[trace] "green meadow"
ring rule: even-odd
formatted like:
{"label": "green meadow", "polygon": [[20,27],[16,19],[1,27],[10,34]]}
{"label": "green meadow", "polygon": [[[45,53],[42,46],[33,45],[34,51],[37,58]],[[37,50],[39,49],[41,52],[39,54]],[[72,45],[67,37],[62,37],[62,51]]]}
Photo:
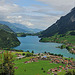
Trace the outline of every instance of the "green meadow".
{"label": "green meadow", "polygon": [[60,35],[53,35],[55,36],[44,38],[43,38],[39,41],[44,42],[51,42],[64,43],[70,43],[74,45],[75,45],[75,36],[69,35],[64,36]]}
{"label": "green meadow", "polygon": [[[40,60],[37,62],[33,62],[25,64],[24,62],[28,60],[29,60],[29,58],[25,58],[20,60],[14,61],[16,67],[18,67],[18,69],[15,69],[15,75],[22,75],[20,74],[25,75],[47,75],[48,70],[52,68],[58,67],[63,64],[59,64],[49,63],[51,61],[45,60]],[[44,68],[43,69],[43,70],[40,69]],[[65,66],[64,64],[63,66]],[[45,71],[45,72],[44,73],[44,71]]]}
{"label": "green meadow", "polygon": [[[38,60],[38,62],[25,63],[23,62],[28,61],[32,58],[36,58],[32,56],[23,58],[21,59],[16,59],[17,56],[16,53],[24,54],[23,53],[27,54],[30,52],[12,52],[11,54],[13,55],[14,59],[13,63],[16,64],[13,66],[18,68],[13,70],[16,70],[14,71],[14,75],[50,75],[46,73],[49,71],[47,70],[51,69],[56,68],[62,65],[63,66],[65,67],[65,64],[59,63],[61,64],[50,63],[49,64],[50,60]],[[63,70],[60,71],[62,72],[58,72],[58,75],[64,75],[66,72]],[[3,58],[3,54],[0,54],[0,60],[2,55]],[[1,64],[3,62],[1,61],[0,61]],[[49,74],[52,75],[53,75],[53,73]],[[65,59],[64,56],[63,58]],[[66,58],[69,59],[71,58]],[[74,60],[75,60],[75,59],[71,59]],[[7,52],[6,50],[5,52]],[[43,68],[43,69],[42,70],[42,68]]]}

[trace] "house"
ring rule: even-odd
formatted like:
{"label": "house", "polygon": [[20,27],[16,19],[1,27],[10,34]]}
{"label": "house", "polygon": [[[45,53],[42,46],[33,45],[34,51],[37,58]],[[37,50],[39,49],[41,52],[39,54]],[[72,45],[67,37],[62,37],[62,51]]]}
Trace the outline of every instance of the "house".
{"label": "house", "polygon": [[47,56],[41,56],[41,60],[46,60],[47,58]]}
{"label": "house", "polygon": [[63,70],[65,70],[64,66],[62,69]]}
{"label": "house", "polygon": [[58,60],[56,60],[56,63],[60,63],[60,61]]}
{"label": "house", "polygon": [[72,67],[72,69],[75,69],[75,67]]}
{"label": "house", "polygon": [[57,73],[54,73],[54,75],[57,75]]}
{"label": "house", "polygon": [[16,69],[18,69],[18,67],[13,67]]}
{"label": "house", "polygon": [[59,68],[62,68],[62,66],[59,66]]}
{"label": "house", "polygon": [[58,69],[59,72],[62,72],[60,71],[62,70]]}
{"label": "house", "polygon": [[51,69],[50,71],[55,72],[55,69]]}
{"label": "house", "polygon": [[72,69],[72,66],[69,66],[71,67],[67,67],[70,69]]}
{"label": "house", "polygon": [[54,69],[50,69],[51,72],[57,72],[59,70],[56,68]]}
{"label": "house", "polygon": [[20,59],[26,57],[24,56],[21,55],[21,56],[15,58]]}
{"label": "house", "polygon": [[40,58],[42,57],[38,56],[35,58],[42,59]]}
{"label": "house", "polygon": [[72,62],[72,67],[75,67],[75,61]]}
{"label": "house", "polygon": [[38,62],[38,58],[31,58],[30,61],[33,62]]}
{"label": "house", "polygon": [[3,52],[0,52],[1,55]]}
{"label": "house", "polygon": [[51,74],[51,72],[47,72],[47,74]]}
{"label": "house", "polygon": [[28,63],[28,61],[23,62],[26,63]]}

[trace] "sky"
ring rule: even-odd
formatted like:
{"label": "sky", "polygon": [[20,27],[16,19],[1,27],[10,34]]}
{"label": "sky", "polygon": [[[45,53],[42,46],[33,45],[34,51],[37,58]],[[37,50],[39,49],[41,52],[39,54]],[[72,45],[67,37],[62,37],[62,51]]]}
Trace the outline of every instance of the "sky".
{"label": "sky", "polygon": [[53,24],[59,19],[61,18],[59,17],[66,15],[69,11],[70,13],[71,9],[75,7],[75,0],[0,0],[0,21],[7,21],[13,23],[18,23],[28,27],[31,28],[45,29],[52,25]]}

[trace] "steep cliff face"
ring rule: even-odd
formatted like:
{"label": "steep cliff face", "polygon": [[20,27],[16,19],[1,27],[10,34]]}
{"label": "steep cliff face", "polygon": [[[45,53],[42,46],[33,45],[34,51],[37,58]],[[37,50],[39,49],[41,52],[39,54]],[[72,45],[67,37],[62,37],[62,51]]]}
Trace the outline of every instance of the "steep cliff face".
{"label": "steep cliff face", "polygon": [[0,29],[0,48],[7,48],[14,47],[20,45],[20,43],[15,34],[14,33],[10,33],[4,30]]}
{"label": "steep cliff face", "polygon": [[72,11],[67,14],[68,15],[63,16],[58,20],[57,21],[56,23],[55,23],[40,34],[42,34],[42,37],[48,37],[52,36],[57,33],[60,34],[64,34],[69,31],[74,30],[75,30],[75,7],[71,10]]}

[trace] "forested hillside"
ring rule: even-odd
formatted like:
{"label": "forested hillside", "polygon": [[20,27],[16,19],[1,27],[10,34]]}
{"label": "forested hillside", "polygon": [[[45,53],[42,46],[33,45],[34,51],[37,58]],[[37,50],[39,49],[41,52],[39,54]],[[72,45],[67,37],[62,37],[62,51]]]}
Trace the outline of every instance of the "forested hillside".
{"label": "forested hillside", "polygon": [[0,25],[0,29],[2,29],[6,31],[14,33],[8,26],[1,24]]}
{"label": "forested hillside", "polygon": [[4,30],[0,29],[0,48],[6,48],[18,46],[20,43],[19,41],[14,33],[10,33]]}
{"label": "forested hillside", "polygon": [[75,7],[70,11],[72,12],[69,12],[66,16],[62,16],[59,20],[58,19],[56,23],[55,23],[47,29],[41,33],[42,35],[42,37],[49,37],[55,35],[56,33],[61,34],[65,34],[66,32],[75,30]]}

